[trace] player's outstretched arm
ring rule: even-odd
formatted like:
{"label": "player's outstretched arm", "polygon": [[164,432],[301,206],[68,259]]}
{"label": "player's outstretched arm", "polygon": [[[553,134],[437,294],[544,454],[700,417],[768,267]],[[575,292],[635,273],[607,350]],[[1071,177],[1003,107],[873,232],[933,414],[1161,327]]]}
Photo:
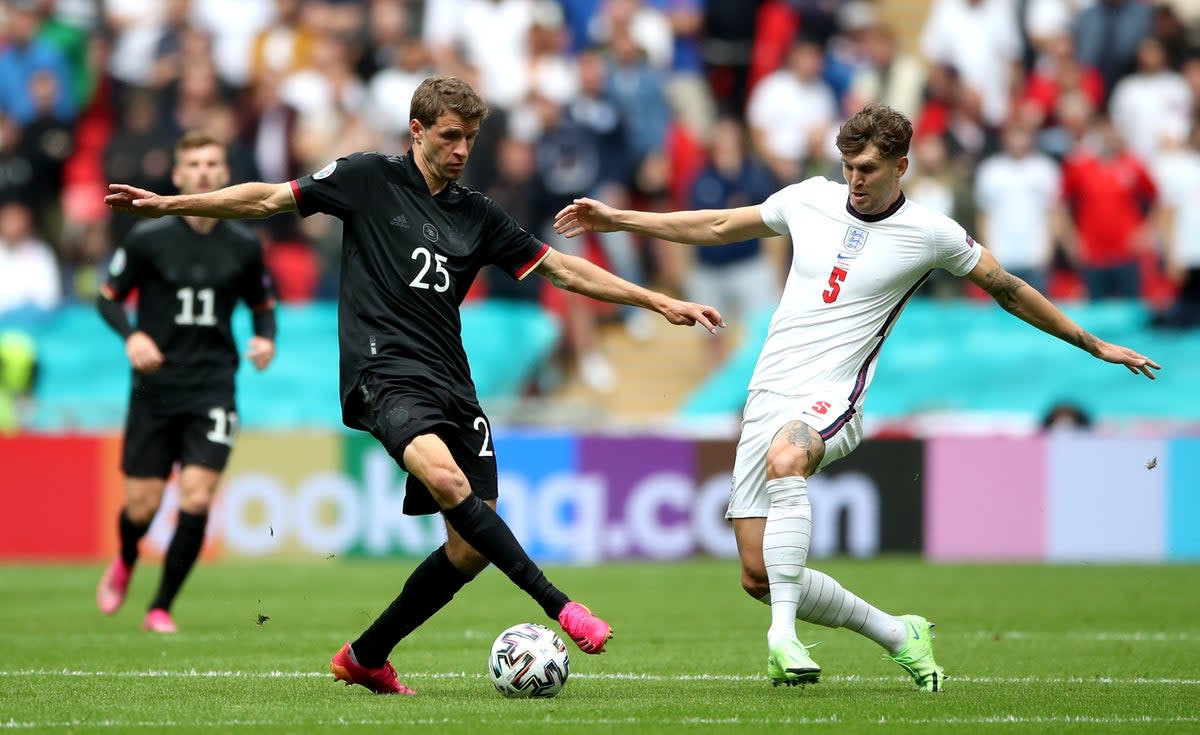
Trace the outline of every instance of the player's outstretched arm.
{"label": "player's outstretched arm", "polygon": [[125,184],[111,184],[104,202],[112,208],[144,217],[155,218],[169,215],[192,216],[227,219],[262,218],[286,211],[295,211],[297,206],[288,183],[273,184],[251,182],[234,185],[214,191],[197,194],[166,196]]}
{"label": "player's outstretched arm", "polygon": [[1153,371],[1162,368],[1156,362],[1128,348],[1103,341],[1084,330],[1035,289],[1020,279],[1007,272],[987,249],[983,249],[980,261],[966,277],[991,295],[1001,307],[1035,327],[1078,347],[1105,361],[1126,366],[1133,374],[1141,374],[1151,379],[1157,378]]}
{"label": "player's outstretched arm", "polygon": [[609,232],[620,230],[641,234],[672,242],[702,245],[719,245],[756,238],[773,237],[779,235],[764,223],[757,205],[732,209],[683,211],[663,213],[615,209],[591,198],[578,198],[562,209],[556,216],[554,227],[556,232],[567,237],[573,237],[589,232]]}
{"label": "player's outstretched arm", "polygon": [[557,287],[606,302],[631,305],[657,312],[673,324],[690,326],[698,323],[714,334],[717,328],[726,326],[720,312],[712,307],[675,299],[625,280],[582,258],[561,253],[552,249],[534,271],[548,279]]}

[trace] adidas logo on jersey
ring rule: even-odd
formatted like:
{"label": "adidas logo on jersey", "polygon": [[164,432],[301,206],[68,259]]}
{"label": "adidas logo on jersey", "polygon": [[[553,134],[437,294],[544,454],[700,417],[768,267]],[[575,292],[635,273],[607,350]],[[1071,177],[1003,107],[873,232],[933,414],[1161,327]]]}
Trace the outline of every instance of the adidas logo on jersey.
{"label": "adidas logo on jersey", "polygon": [[401,214],[394,217],[389,221],[392,226],[403,228],[409,228],[409,223],[407,218],[405,214]]}

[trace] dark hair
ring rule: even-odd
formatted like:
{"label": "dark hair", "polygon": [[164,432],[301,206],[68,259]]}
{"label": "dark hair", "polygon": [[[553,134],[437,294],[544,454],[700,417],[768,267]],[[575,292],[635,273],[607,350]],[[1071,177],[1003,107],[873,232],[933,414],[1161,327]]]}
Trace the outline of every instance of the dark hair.
{"label": "dark hair", "polygon": [[410,104],[410,119],[416,119],[424,126],[428,127],[434,125],[439,117],[446,112],[454,112],[466,122],[481,121],[488,113],[487,105],[467,82],[457,77],[448,75],[437,75],[425,79],[414,92]]}
{"label": "dark hair", "polygon": [[912,124],[905,115],[887,105],[880,103],[871,103],[849,118],[841,127],[836,139],[837,148],[843,155],[858,155],[870,144],[874,144],[884,159],[895,159],[907,155],[913,132]]}
{"label": "dark hair", "polygon": [[182,136],[175,145],[175,158],[177,163],[180,155],[184,152],[210,146],[218,146],[224,154],[226,150],[225,142],[210,133],[202,131],[189,131]]}

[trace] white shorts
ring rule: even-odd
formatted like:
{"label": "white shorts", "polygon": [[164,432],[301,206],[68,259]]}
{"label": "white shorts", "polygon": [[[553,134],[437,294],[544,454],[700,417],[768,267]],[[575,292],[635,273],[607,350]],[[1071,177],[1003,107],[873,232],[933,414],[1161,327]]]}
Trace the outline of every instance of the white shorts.
{"label": "white shorts", "polygon": [[782,427],[792,421],[801,421],[821,434],[825,442],[825,453],[817,471],[850,453],[861,442],[863,431],[861,413],[847,401],[849,391],[841,386],[803,396],[786,396],[762,390],[751,391],[743,413],[742,430],[736,453],[731,492],[726,519],[767,517],[770,502],[766,490],[766,458],[771,442]]}

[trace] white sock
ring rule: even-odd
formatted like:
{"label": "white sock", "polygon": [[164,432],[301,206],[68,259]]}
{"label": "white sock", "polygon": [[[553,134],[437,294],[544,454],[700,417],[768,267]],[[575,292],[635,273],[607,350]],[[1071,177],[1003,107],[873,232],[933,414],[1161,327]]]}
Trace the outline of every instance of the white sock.
{"label": "white sock", "polygon": [[[897,617],[884,612],[846,590],[832,577],[811,568],[805,568],[801,583],[801,598],[797,606],[797,619],[833,628],[843,627],[859,633],[881,645],[891,654],[897,653],[907,639],[907,632],[903,622]],[[770,593],[757,599],[764,604],[771,605],[772,597]]]}
{"label": "white sock", "polygon": [[768,646],[774,646],[781,640],[795,637],[795,623],[801,592],[801,583],[811,537],[811,510],[806,491],[807,485],[806,477],[794,476],[768,481],[766,487],[770,502],[763,538],[763,557],[770,589],[771,625],[768,631]]}

